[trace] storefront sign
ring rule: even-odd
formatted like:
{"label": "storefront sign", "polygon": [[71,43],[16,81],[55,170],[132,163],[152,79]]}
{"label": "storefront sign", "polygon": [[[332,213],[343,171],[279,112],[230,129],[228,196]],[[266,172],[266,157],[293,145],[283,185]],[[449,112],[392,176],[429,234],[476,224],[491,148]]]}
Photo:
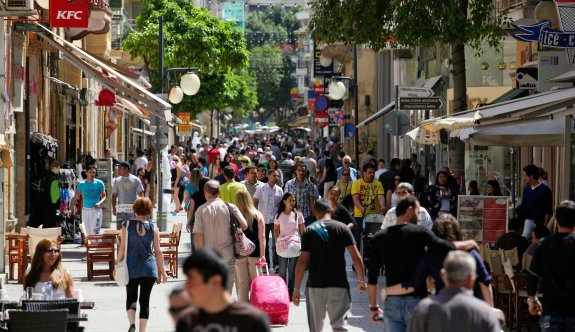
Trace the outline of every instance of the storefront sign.
{"label": "storefront sign", "polygon": [[344,128],[344,136],[347,140],[351,139],[355,136],[356,132],[356,128],[355,128],[354,124],[350,123],[345,123]]}
{"label": "storefront sign", "polygon": [[566,32],[558,30],[551,30],[551,23],[549,20],[545,20],[533,25],[511,25],[521,33],[511,35],[516,39],[526,42],[536,41],[542,46],[557,48],[575,48],[575,32]]}
{"label": "storefront sign", "polygon": [[50,25],[53,29],[54,27],[69,28],[88,28],[89,20],[89,3],[73,3],[66,0],[50,0]]}
{"label": "storefront sign", "polygon": [[191,133],[191,127],[190,123],[191,117],[189,112],[181,112],[179,113],[178,114],[178,118],[181,120],[185,122],[185,124],[179,124],[178,127],[178,133],[181,134],[185,134],[190,135]]}
{"label": "storefront sign", "polygon": [[523,89],[530,90],[537,89],[538,85],[538,68],[525,68],[521,67],[516,69],[516,89]]}
{"label": "storefront sign", "polygon": [[508,196],[482,196],[460,195],[458,198],[458,218],[463,236],[465,240],[472,239],[482,244],[495,243],[496,239],[507,232],[508,208]]}

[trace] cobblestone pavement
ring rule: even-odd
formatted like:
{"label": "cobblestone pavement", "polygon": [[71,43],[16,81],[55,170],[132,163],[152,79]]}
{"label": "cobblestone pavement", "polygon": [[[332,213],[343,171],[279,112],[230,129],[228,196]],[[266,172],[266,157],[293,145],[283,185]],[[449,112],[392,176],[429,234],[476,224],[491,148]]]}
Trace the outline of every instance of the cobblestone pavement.
{"label": "cobblestone pavement", "polygon": [[[62,244],[62,252],[64,265],[73,275],[75,287],[81,289],[86,300],[95,302],[94,309],[85,311],[88,315],[88,321],[82,324],[87,331],[122,331],[127,330],[129,326],[125,311],[125,290],[106,277],[95,277],[91,282],[86,279],[86,262],[80,259],[85,256],[85,248],[77,244]],[[168,306],[168,301],[167,297],[172,288],[186,280],[180,265],[179,279],[170,278],[166,284],[155,285],[152,292],[150,303],[150,319],[148,325],[148,331],[173,331],[173,323],[167,310]],[[351,288],[353,306],[349,320],[349,331],[383,331],[382,325],[377,325],[369,320],[369,315],[367,294],[360,295],[357,288]],[[272,327],[272,331],[308,331],[305,302],[299,306],[291,305],[290,311],[289,324],[285,326]],[[190,253],[190,234],[183,228],[180,244],[180,262],[181,264]],[[22,293],[22,286],[10,280],[5,287],[11,300],[18,300]],[[184,212],[175,216],[169,215],[168,222],[168,230],[175,223],[185,223],[186,219]],[[352,286],[357,286],[355,273],[351,269],[351,264],[348,264],[348,277]],[[332,330],[326,317],[325,327],[326,331]]]}

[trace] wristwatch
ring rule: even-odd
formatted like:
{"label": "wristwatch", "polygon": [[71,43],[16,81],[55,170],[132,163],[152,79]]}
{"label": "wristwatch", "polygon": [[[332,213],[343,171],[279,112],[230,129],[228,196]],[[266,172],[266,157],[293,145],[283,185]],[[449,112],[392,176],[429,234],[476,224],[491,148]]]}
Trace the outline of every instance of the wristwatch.
{"label": "wristwatch", "polygon": [[376,311],[380,309],[379,305],[375,305],[377,306],[370,306],[370,311]]}

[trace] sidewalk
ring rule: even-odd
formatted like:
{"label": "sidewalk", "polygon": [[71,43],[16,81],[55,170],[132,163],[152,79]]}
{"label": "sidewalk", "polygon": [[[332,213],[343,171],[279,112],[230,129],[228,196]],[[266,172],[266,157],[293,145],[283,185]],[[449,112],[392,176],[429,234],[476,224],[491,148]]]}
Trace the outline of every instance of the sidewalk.
{"label": "sidewalk", "polygon": [[[114,281],[106,277],[96,277],[91,281],[87,281],[86,262],[80,260],[85,256],[85,247],[75,244],[62,244],[63,265],[72,273],[75,288],[82,289],[85,300],[95,302],[94,309],[85,311],[88,315],[88,322],[83,323],[87,331],[120,331],[127,330],[129,326],[125,310],[125,289],[116,285]],[[181,271],[181,264],[190,253],[190,235],[183,227],[180,244],[180,271],[178,279],[169,278],[166,284],[155,285],[152,291],[150,302],[150,319],[148,323],[148,331],[174,331],[173,323],[168,312],[168,295],[175,286],[180,285],[185,281],[185,276]],[[348,256],[348,277],[350,282],[353,306],[349,320],[349,331],[383,331],[383,326],[372,323],[369,317],[369,306],[367,294],[360,295],[357,289],[357,278],[351,268],[350,258]],[[295,331],[299,332],[308,331],[304,298],[299,306],[291,305],[289,322],[288,326],[271,328],[274,331]],[[5,286],[11,300],[18,300],[23,292],[22,285],[10,280]],[[169,215],[167,230],[171,229],[174,223],[186,223],[186,213],[180,213],[175,216]],[[326,316],[325,330],[330,332],[329,322]]]}

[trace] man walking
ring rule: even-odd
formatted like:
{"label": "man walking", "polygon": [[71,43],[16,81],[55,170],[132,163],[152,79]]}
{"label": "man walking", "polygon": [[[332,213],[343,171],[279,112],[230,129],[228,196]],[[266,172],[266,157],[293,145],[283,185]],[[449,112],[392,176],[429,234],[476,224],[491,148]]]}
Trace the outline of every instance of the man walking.
{"label": "man walking", "polygon": [[290,159],[289,158],[289,154],[286,150],[281,153],[281,159],[278,163],[278,166],[280,170],[283,174],[284,183],[292,179],[293,169],[294,165],[294,161]]}
{"label": "man walking", "polygon": [[[279,268],[279,261],[276,249],[276,242],[273,236],[275,215],[277,214],[278,208],[284,194],[282,189],[276,184],[279,177],[278,170],[270,169],[267,174],[268,178],[268,183],[262,185],[258,188],[253,196],[254,206],[261,212],[264,217],[265,223],[265,235],[266,243],[265,254],[266,260],[271,267]],[[272,236],[272,240],[273,266],[270,258],[269,249],[270,237],[270,233]]]}
{"label": "man walking", "polygon": [[523,236],[530,240],[531,237],[531,231],[536,226],[542,225],[547,226],[552,214],[552,194],[549,187],[539,182],[540,173],[538,167],[534,165],[528,165],[523,168],[523,178],[526,186],[523,191],[522,201],[521,205],[529,209],[532,218],[527,220],[526,221],[523,232]]}
{"label": "man walking", "polygon": [[304,163],[299,163],[295,166],[296,178],[290,180],[285,184],[285,193],[292,193],[296,199],[297,207],[303,214],[306,226],[308,226],[312,223],[313,219],[311,207],[314,205],[315,201],[319,196],[318,189],[311,181],[306,178],[306,167]]}
{"label": "man walking", "polygon": [[246,186],[243,184],[235,181],[235,172],[233,168],[229,166],[225,166],[223,172],[226,181],[221,187],[220,194],[220,198],[226,202],[229,203],[235,204],[236,200],[236,192],[242,189],[247,190]]}
{"label": "man walking", "polygon": [[233,270],[229,270],[225,259],[215,250],[208,248],[204,248],[195,251],[183,264],[183,270],[187,278],[185,287],[190,296],[192,305],[180,314],[180,318],[177,324],[176,332],[205,331],[270,332],[270,323],[267,315],[246,303],[233,301],[229,288],[225,289],[229,279],[233,277]]}
{"label": "man walking", "polygon": [[116,225],[118,230],[122,229],[123,222],[127,221],[134,217],[132,206],[137,197],[142,197],[144,190],[141,182],[139,178],[131,174],[130,173],[130,166],[128,162],[124,161],[119,163],[119,177],[115,179],[112,191],[112,212],[117,218]]}
{"label": "man walking", "polygon": [[[414,188],[409,182],[403,182],[398,185],[396,191],[399,200],[405,197],[410,196],[415,197]],[[426,209],[420,207],[418,214],[418,224],[422,226],[431,231],[433,225],[433,221]],[[397,217],[396,212],[396,208],[394,207],[389,210],[385,215],[381,228],[384,229],[392,226],[396,224]]]}
{"label": "man walking", "polygon": [[204,191],[207,201],[196,210],[193,231],[195,248],[210,247],[219,250],[223,258],[227,263],[230,273],[226,286],[230,293],[233,287],[235,266],[235,260],[234,245],[232,237],[230,233],[230,210],[236,219],[244,230],[248,228],[246,221],[235,205],[229,203],[229,209],[224,201],[219,198],[220,190],[220,185],[218,181],[214,180],[210,180],[205,183]]}
{"label": "man walking", "polygon": [[342,166],[337,168],[337,180],[342,180],[342,172],[344,171],[348,171],[350,175],[350,181],[356,181],[358,177],[358,172],[356,168],[351,167],[351,157],[347,155],[343,157],[342,162]]}
{"label": "man walking", "polygon": [[374,180],[375,166],[370,163],[366,163],[362,169],[362,178],[352,183],[352,197],[354,205],[354,217],[356,220],[358,227],[356,227],[354,233],[356,242],[361,251],[361,235],[363,231],[363,220],[365,216],[372,214],[383,214],[385,209],[384,191],[380,182]]}
{"label": "man walking", "polygon": [[[571,201],[561,201],[556,209],[555,216],[558,226],[558,232],[541,241],[535,252],[531,264],[528,268],[527,301],[531,315],[540,315],[540,327],[542,332],[553,331],[574,331],[575,319],[575,273],[575,203]],[[540,302],[536,295],[538,283],[542,280],[542,287],[540,291],[543,295]]]}
{"label": "man walking", "polygon": [[417,225],[417,212],[419,208],[419,204],[413,196],[407,196],[399,201],[396,207],[397,220],[395,225],[378,232],[371,240],[372,247],[370,260],[368,262],[368,293],[372,318],[375,321],[381,314],[381,310],[377,304],[377,281],[382,267],[385,267],[386,283],[387,287],[386,292],[384,319],[384,331],[389,332],[401,332],[405,331],[410,320],[413,310],[420,300],[427,296],[425,286],[419,285],[415,287],[416,291],[408,294],[401,294],[395,293],[389,288],[411,278],[415,272],[418,262],[425,251],[430,251],[442,256],[446,255],[448,251],[455,249],[467,250],[473,248],[478,248],[474,241],[457,241],[452,243],[439,238],[428,230]]}
{"label": "man walking", "polygon": [[83,205],[81,214],[82,222],[88,235],[92,235],[99,234],[102,221],[102,205],[106,198],[105,184],[101,180],[95,179],[96,171],[96,165],[88,165],[86,168],[86,174],[87,178],[79,183],[75,194],[70,203],[70,207],[75,207],[78,199],[82,198]]}
{"label": "man walking", "polygon": [[474,259],[469,253],[457,250],[449,253],[444,262],[441,275],[446,287],[441,290],[436,296],[422,300],[415,308],[409,325],[408,332],[460,331],[473,332],[500,332],[501,328],[495,311],[485,302],[472,296],[476,273],[476,264]]}
{"label": "man walking", "polygon": [[240,183],[244,184],[247,190],[250,194],[253,197],[258,188],[264,184],[263,182],[262,182],[257,179],[257,167],[255,166],[249,166],[244,169],[244,174],[245,180]]}
{"label": "man walking", "polygon": [[351,232],[345,224],[332,220],[330,215],[331,209],[330,203],[323,198],[314,203],[314,213],[317,220],[304,231],[301,241],[301,252],[296,265],[294,288],[292,298],[295,305],[299,305],[300,299],[300,286],[305,270],[309,267],[306,292],[306,303],[308,319],[308,327],[311,332],[319,332],[323,330],[323,325],[326,311],[329,317],[332,331],[346,331],[347,316],[351,308],[350,286],[347,279],[345,256],[345,248],[349,252],[358,275],[358,288],[361,294],[366,290],[363,263]]}

